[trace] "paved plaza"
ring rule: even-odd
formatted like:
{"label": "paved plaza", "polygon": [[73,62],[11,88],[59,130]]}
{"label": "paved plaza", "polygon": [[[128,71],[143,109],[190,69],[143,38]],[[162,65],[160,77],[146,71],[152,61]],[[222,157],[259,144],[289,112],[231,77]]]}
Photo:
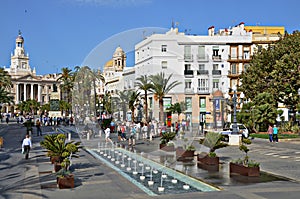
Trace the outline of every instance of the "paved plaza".
{"label": "paved plaza", "polygon": [[[266,140],[258,139],[254,139],[251,145],[249,154],[250,158],[255,160],[261,163],[261,177],[255,180],[241,177],[229,177],[228,170],[228,161],[244,156],[237,146],[230,146],[216,151],[221,160],[221,163],[219,172],[209,172],[197,167],[196,159],[191,163],[187,164],[182,162],[178,162],[171,157],[170,166],[181,172],[185,172],[192,177],[200,179],[219,188],[221,191],[203,192],[196,192],[180,194],[170,194],[155,196],[151,196],[146,193],[130,182],[116,171],[109,167],[103,162],[91,155],[88,151],[97,148],[104,138],[94,137],[89,140],[85,139],[81,139],[81,141],[85,149],[81,150],[79,159],[72,159],[72,169],[75,176],[75,189],[58,189],[56,185],[56,177],[48,157],[44,157],[45,151],[39,146],[42,136],[36,136],[36,130],[35,128],[32,136],[33,146],[29,160],[25,160],[21,152],[21,142],[25,135],[26,129],[21,124],[11,123],[7,125],[3,123],[0,126],[0,136],[4,138],[4,146],[0,151],[0,198],[11,199],[9,198],[20,199],[61,198],[67,199],[76,198],[101,198],[105,199],[124,198],[134,198],[138,199],[147,198],[194,198],[257,199],[270,198],[274,199],[285,198],[298,199],[300,194],[300,142],[296,141],[288,141],[276,143],[270,143]],[[159,138],[155,138],[151,141],[145,140],[138,140],[135,147],[136,153],[141,153],[159,162],[163,162],[165,157],[170,157],[173,153],[168,153],[158,150]],[[197,153],[206,150],[198,144],[199,135],[191,133],[189,135],[197,149]],[[75,133],[75,126],[70,127],[60,127],[65,131],[72,131],[72,139],[76,140],[80,139],[77,133]],[[53,132],[53,128],[49,126],[43,126],[43,135]],[[112,141],[117,141],[116,134],[112,134]],[[128,143],[123,143],[125,147]]]}

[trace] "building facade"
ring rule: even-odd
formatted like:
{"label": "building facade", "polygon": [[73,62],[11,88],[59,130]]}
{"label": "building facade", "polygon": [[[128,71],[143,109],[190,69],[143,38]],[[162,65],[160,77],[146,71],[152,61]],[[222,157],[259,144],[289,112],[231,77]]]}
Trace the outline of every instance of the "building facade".
{"label": "building facade", "polygon": [[28,53],[26,53],[24,46],[24,39],[20,31],[15,42],[15,48],[13,53],[11,53],[11,62],[9,68],[4,67],[4,69],[11,76],[12,84],[10,92],[14,100],[14,104],[9,105],[4,103],[2,112],[9,113],[18,113],[17,105],[23,101],[30,99],[35,100],[42,105],[50,102],[51,96],[52,93],[56,92],[60,93],[59,82],[58,84],[57,80],[60,76],[56,74],[38,75],[37,76],[35,68],[32,69],[29,62],[30,60]]}

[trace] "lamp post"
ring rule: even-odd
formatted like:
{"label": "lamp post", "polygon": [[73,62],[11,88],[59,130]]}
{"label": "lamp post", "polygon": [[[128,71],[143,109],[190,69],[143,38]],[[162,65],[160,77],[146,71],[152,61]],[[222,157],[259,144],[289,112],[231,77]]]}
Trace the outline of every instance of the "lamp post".
{"label": "lamp post", "polygon": [[237,98],[236,92],[236,88],[234,85],[233,90],[234,92],[232,100],[233,100],[233,110],[234,108],[233,117],[233,125],[232,134],[238,134],[237,123],[236,114]]}
{"label": "lamp post", "polygon": [[[237,122],[237,105],[242,103],[242,101],[238,102],[237,94],[237,90],[236,86],[233,86],[232,90],[233,90],[232,104],[233,106],[233,121],[232,130],[232,134],[238,134],[239,132],[238,133]],[[240,95],[240,96],[241,101],[244,97],[244,95],[243,91]],[[228,101],[229,96],[227,93],[225,96],[225,97]]]}

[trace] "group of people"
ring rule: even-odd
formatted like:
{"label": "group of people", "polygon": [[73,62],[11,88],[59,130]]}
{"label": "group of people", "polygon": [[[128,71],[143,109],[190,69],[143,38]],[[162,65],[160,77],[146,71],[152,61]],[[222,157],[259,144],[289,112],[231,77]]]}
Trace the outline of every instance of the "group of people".
{"label": "group of people", "polygon": [[272,126],[270,123],[268,129],[269,140],[270,142],[274,142],[278,143],[278,129],[276,125]]}

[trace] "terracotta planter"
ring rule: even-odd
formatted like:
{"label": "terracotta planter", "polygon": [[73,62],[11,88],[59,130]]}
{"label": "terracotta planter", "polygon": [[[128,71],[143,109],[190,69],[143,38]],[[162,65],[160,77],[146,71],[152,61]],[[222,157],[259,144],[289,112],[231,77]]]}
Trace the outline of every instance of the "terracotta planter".
{"label": "terracotta planter", "polygon": [[177,147],[179,148],[176,148],[176,156],[177,160],[188,159],[189,159],[193,160],[194,156],[194,154],[195,150],[186,150],[181,147]]}
{"label": "terracotta planter", "polygon": [[253,176],[255,177],[260,176],[260,167],[247,167],[243,165],[230,162],[230,174],[233,173],[245,176]]}
{"label": "terracotta planter", "polygon": [[199,161],[197,163],[197,167],[208,171],[217,171],[215,172],[219,171],[219,165],[218,164],[214,165],[205,164]]}
{"label": "terracotta planter", "polygon": [[59,188],[62,189],[70,188],[74,188],[74,175],[72,174],[67,175],[69,176],[62,177],[58,177],[57,182]]}
{"label": "terracotta planter", "polygon": [[205,155],[203,154],[198,154],[197,157],[197,161],[201,162],[202,164],[213,165],[218,165],[219,163],[219,157],[209,157],[206,153]]}
{"label": "terracotta planter", "polygon": [[169,146],[166,144],[160,144],[159,147],[161,150],[169,152],[175,151],[175,149],[174,145],[170,146]]}

